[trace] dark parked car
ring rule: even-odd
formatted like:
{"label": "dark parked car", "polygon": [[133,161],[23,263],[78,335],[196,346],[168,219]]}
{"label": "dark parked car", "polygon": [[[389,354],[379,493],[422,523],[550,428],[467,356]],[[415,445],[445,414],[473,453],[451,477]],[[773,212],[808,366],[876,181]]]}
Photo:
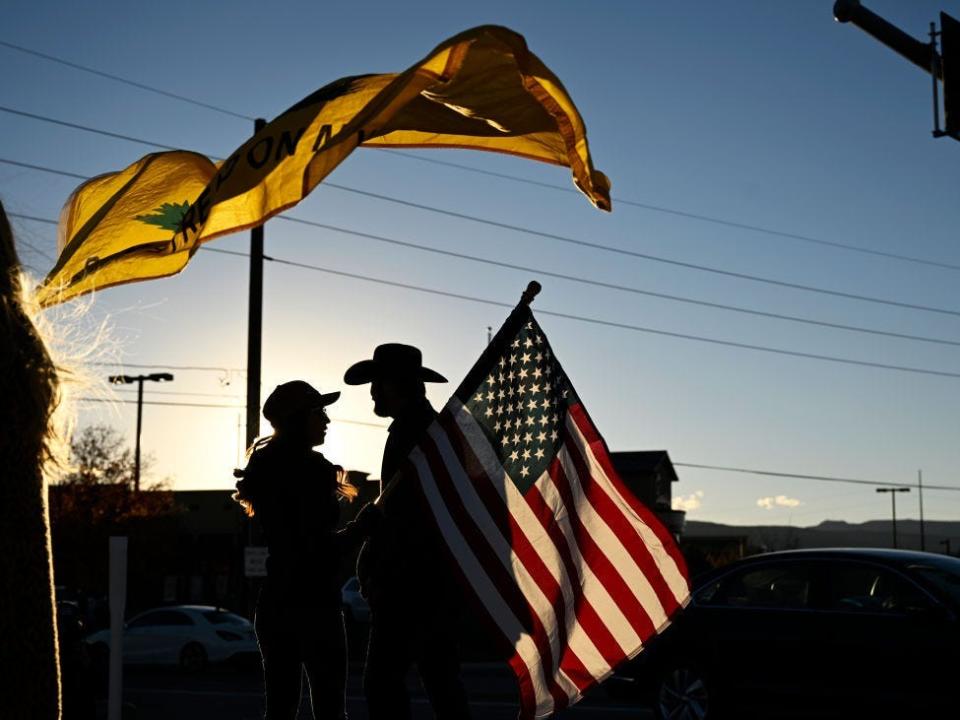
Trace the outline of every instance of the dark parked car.
{"label": "dark parked car", "polygon": [[951,717],[956,717],[959,700],[954,685],[960,649],[960,559],[927,553],[872,549],[837,549],[770,553],[743,559],[712,573],[698,582],[689,605],[634,661],[621,668],[609,684],[612,690],[626,688],[653,705],[659,717],[706,720],[723,717],[941,717],[936,710],[952,707]]}
{"label": "dark parked car", "polygon": [[57,632],[61,679],[62,716],[70,720],[92,720],[96,717],[95,680],[92,662],[83,639],[85,629],[80,608],[76,602],[58,599],[56,603],[57,619]]}

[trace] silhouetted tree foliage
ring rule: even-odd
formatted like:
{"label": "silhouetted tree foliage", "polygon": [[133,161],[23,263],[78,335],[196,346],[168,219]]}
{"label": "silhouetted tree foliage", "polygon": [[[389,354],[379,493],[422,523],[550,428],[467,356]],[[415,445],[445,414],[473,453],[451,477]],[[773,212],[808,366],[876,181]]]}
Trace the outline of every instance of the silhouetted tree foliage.
{"label": "silhouetted tree foliage", "polygon": [[[123,446],[123,442],[116,430],[111,427],[103,425],[94,425],[86,428],[76,436],[71,446],[71,471],[61,480],[61,484],[77,485],[116,484],[125,483],[132,486],[134,475],[134,462],[131,451]],[[151,462],[149,457],[145,463],[142,458],[141,475],[147,475]]]}
{"label": "silhouetted tree foliage", "polygon": [[134,463],[132,453],[115,430],[109,426],[96,425],[85,428],[72,442],[70,469],[57,484],[50,487],[49,502],[53,547],[55,580],[57,584],[99,595],[107,591],[108,539],[111,535],[126,535],[129,539],[128,562],[128,597],[131,605],[136,606],[137,598],[156,596],[154,585],[158,585],[156,568],[161,567],[176,535],[178,510],[172,493],[163,482],[144,483],[143,478],[150,466],[150,459],[141,463],[141,492],[133,491]]}

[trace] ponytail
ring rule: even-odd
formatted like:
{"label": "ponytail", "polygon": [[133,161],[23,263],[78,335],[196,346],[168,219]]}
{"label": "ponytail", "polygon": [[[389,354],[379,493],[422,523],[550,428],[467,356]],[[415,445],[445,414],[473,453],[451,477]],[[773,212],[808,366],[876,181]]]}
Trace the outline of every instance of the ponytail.
{"label": "ponytail", "polygon": [[231,497],[242,506],[245,515],[252,518],[255,514],[255,503],[261,494],[263,481],[261,473],[256,471],[258,452],[267,447],[276,436],[272,435],[257,439],[248,449],[246,455],[248,463],[244,469],[236,468],[233,472],[234,477],[238,479],[235,485],[236,490]]}

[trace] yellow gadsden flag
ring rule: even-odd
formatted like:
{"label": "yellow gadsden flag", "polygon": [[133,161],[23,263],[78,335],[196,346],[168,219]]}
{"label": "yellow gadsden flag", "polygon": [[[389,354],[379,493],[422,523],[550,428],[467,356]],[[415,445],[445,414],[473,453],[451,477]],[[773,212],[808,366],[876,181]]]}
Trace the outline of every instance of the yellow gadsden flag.
{"label": "yellow gadsden flag", "polygon": [[196,153],[174,151],[149,155],[120,173],[105,175],[81,185],[69,198],[60,220],[61,256],[39,291],[41,304],[52,305],[97,288],[174,274],[184,267],[201,242],[257,225],[299,202],[359,145],[386,147],[447,147],[502,152],[569,167],[575,184],[599,209],[610,210],[609,180],[592,166],[583,121],[559,79],[527,48],[523,37],[505,27],[481,26],[460,34],[441,44],[423,60],[402,73],[355,76],[339,79],[300,101],[264,127],[219,165]]}
{"label": "yellow gadsden flag", "polygon": [[145,279],[167,276],[179,272],[189,260],[188,252],[176,252],[173,239],[182,216],[215,175],[216,167],[206,156],[187,151],[172,151],[147,155],[123,171],[101,175],[85,182],[72,193],[62,210],[59,225],[59,258],[38,292],[40,303],[50,305],[99,288]]}

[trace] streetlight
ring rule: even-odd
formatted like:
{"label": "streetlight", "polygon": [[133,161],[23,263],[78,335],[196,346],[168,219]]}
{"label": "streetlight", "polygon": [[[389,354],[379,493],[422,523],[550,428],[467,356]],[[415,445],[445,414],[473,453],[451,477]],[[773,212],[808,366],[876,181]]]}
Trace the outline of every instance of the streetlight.
{"label": "streetlight", "polygon": [[896,516],[896,502],[895,504],[896,493],[901,492],[910,492],[911,488],[907,487],[895,487],[893,488],[876,488],[876,492],[881,493],[891,493],[892,507],[892,522],[893,544],[894,549],[898,548],[897,541]]}
{"label": "streetlight", "polygon": [[135,448],[135,460],[134,491],[139,492],[141,459],[140,445],[142,421],[143,387],[144,381],[169,382],[175,378],[171,373],[152,373],[154,374],[133,376],[123,375],[117,375],[109,376],[109,382],[113,384],[130,384],[137,383],[138,387],[137,412],[137,422]]}

